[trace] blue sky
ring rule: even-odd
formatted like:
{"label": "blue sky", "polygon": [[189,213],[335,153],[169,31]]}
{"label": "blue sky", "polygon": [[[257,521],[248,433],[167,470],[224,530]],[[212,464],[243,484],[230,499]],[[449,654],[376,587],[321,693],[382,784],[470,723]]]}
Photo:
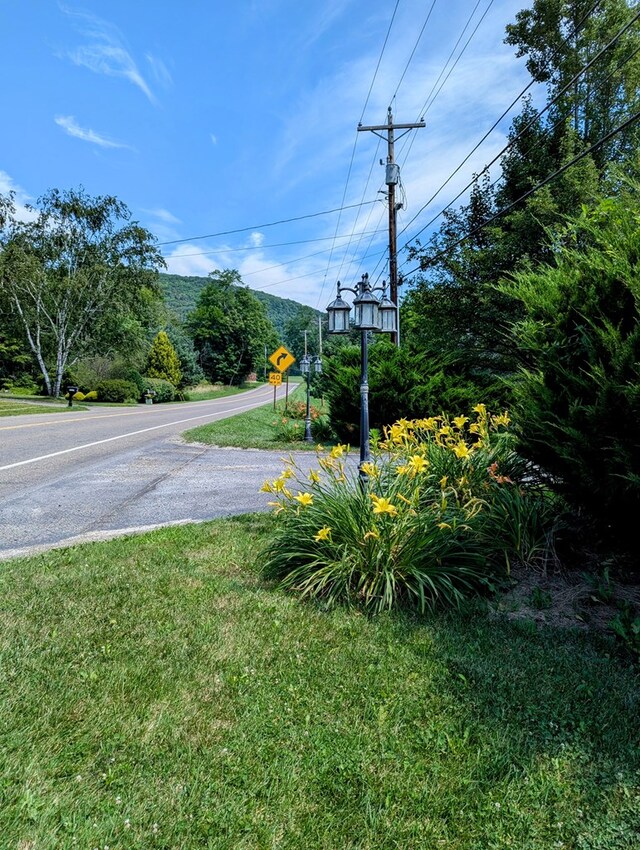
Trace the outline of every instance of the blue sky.
{"label": "blue sky", "polygon": [[[14,189],[21,204],[33,201],[48,189],[83,186],[90,194],[113,194],[126,203],[135,218],[156,235],[162,246],[169,272],[204,275],[216,268],[238,268],[246,285],[322,308],[333,298],[337,278],[350,284],[365,271],[376,277],[384,271],[387,213],[383,197],[385,144],[371,133],[357,133],[356,124],[384,124],[390,103],[397,122],[415,122],[425,114],[426,128],[413,131],[395,146],[407,203],[398,218],[401,247],[503,147],[510,120],[506,119],[437,198],[414,221],[410,221],[529,80],[524,64],[503,42],[505,26],[529,0],[435,0],[365,0],[185,0],[181,3],[89,0],[80,4],[32,0],[0,0],[0,108],[5,121],[0,141],[0,193]],[[273,226],[267,224],[362,203],[362,207]],[[435,100],[429,102],[484,13],[484,18]],[[203,239],[194,238],[228,231],[241,231]],[[450,63],[445,64],[468,22]]]}

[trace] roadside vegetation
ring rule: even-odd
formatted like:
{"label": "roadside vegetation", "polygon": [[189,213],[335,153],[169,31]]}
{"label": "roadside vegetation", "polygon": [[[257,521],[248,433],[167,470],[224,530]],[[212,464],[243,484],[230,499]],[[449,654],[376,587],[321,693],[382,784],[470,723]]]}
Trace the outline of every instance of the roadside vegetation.
{"label": "roadside vegetation", "polygon": [[188,430],[182,436],[188,441],[217,446],[281,450],[314,450],[319,442],[333,443],[334,439],[327,408],[321,399],[311,398],[311,420],[313,443],[304,442],[306,407],[303,384],[291,383],[288,402],[277,402],[275,410],[272,404],[267,405]]}
{"label": "roadside vegetation", "polygon": [[281,476],[264,484],[280,522],[267,553],[263,569],[268,577],[278,579],[282,587],[333,605],[337,602],[359,605],[373,613],[407,606],[423,612],[441,605],[456,606],[473,591],[490,588],[510,574],[512,562],[531,569],[546,570],[554,548],[554,535],[560,505],[532,469],[513,449],[508,414],[492,415],[479,403],[470,416],[462,415],[451,420],[441,416],[394,423],[374,447],[371,461],[362,465],[365,481],[358,480],[358,470],[348,462],[348,447],[339,444],[329,451],[318,451],[318,467],[305,474],[290,457]]}
{"label": "roadside vegetation", "polygon": [[[640,508],[640,228],[640,35],[630,0],[533,0],[507,28],[506,40],[525,61],[547,110],[525,103],[512,123],[496,180],[480,171],[460,207],[445,207],[437,230],[410,243],[407,261],[414,269],[400,309],[402,347],[371,339],[369,381],[374,453],[360,483],[347,449],[359,443],[360,338],[323,339],[323,374],[313,380],[312,443],[304,443],[304,386],[289,401],[190,430],[185,439],[214,445],[283,450],[284,473],[263,486],[278,516],[247,517],[10,561],[0,573],[4,615],[0,624],[0,834],[10,847],[121,847],[444,848],[448,850],[623,850],[640,845],[640,775],[638,661],[640,654],[639,572],[634,518]],[[202,381],[234,391],[256,374],[266,380],[267,352],[284,341],[296,357],[321,350],[316,311],[306,308],[286,320],[284,340],[234,269],[214,270],[200,289],[192,311],[179,319],[167,308],[158,282],[162,257],[116,198],[89,198],[82,190],[52,191],[39,201],[30,223],[17,220],[12,196],[0,197],[0,389],[55,397],[76,385],[79,400],[118,403],[213,397]],[[584,606],[565,605],[571,629],[552,626],[557,579],[582,579]],[[303,475],[288,450],[317,450],[319,467]],[[74,233],[72,275],[59,245]],[[91,283],[99,278],[101,306],[91,307]],[[42,324],[43,315],[65,316],[65,324]]]}
{"label": "roadside vegetation", "polygon": [[51,402],[47,403],[37,402],[29,402],[0,397],[0,416],[8,416],[32,414],[46,414],[70,412],[74,410],[84,410],[87,406],[79,405],[69,408],[66,402],[62,403]]}
{"label": "roadside vegetation", "polygon": [[7,847],[195,847],[370,848],[404,847],[485,848],[628,848],[640,842],[640,755],[637,745],[638,681],[609,638],[496,617],[487,603],[424,619],[399,614],[368,618],[354,610],[308,606],[260,581],[255,554],[271,541],[273,519],[263,515],[166,530],[5,563],[0,575],[4,615],[0,624],[1,691],[0,758],[2,782],[0,832]]}

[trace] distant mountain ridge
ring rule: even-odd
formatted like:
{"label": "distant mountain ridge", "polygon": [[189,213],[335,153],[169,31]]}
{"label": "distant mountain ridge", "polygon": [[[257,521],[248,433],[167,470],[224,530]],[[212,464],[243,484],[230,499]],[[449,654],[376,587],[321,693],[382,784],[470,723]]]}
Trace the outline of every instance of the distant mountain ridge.
{"label": "distant mountain ridge", "polygon": [[[210,281],[209,277],[191,276],[185,276],[160,273],[160,284],[164,294],[167,305],[183,320],[195,308],[199,293]],[[298,302],[266,293],[259,290],[250,290],[255,297],[264,304],[267,315],[281,338],[284,338],[286,325],[291,319],[295,319],[300,310],[306,307]],[[320,311],[315,310],[316,314],[321,315]]]}

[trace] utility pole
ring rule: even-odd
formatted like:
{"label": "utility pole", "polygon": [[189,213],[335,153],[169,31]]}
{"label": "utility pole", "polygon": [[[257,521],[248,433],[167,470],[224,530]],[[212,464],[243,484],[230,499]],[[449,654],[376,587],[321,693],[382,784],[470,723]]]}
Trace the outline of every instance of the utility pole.
{"label": "utility pole", "polygon": [[[396,202],[396,186],[399,181],[399,168],[394,158],[394,147],[396,139],[394,131],[403,129],[407,132],[412,129],[425,127],[425,121],[413,123],[398,123],[394,124],[391,106],[388,107],[388,124],[365,126],[358,124],[358,131],[370,131],[387,141],[388,150],[385,181],[388,188],[389,229],[389,281],[391,301],[397,305],[399,314],[398,291],[397,246],[397,212],[403,205]],[[391,341],[399,347],[400,341],[400,326],[398,320],[397,331],[391,335]],[[386,131],[386,137],[381,135],[381,131]],[[402,133],[398,139],[407,133]]]}

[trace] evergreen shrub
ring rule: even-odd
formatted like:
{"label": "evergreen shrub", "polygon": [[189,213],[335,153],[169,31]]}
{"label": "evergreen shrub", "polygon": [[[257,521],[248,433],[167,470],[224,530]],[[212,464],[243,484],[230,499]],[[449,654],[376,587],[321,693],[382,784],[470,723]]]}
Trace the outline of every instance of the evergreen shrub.
{"label": "evergreen shrub", "polygon": [[107,379],[99,382],[95,389],[99,402],[105,402],[122,403],[126,401],[138,401],[138,389],[134,383],[121,379]]}
{"label": "evergreen shrub", "polygon": [[555,262],[518,273],[502,287],[523,302],[527,316],[512,328],[521,352],[521,369],[513,380],[514,416],[520,426],[520,450],[549,474],[551,483],[575,507],[586,513],[604,541],[637,553],[636,528],[627,518],[640,514],[640,441],[637,434],[640,415],[640,194],[637,188],[619,199],[605,201],[593,210],[585,210],[557,237]]}
{"label": "evergreen shrub", "polygon": [[140,372],[133,368],[128,367],[121,370],[117,377],[133,383],[137,387],[138,393],[138,399],[141,399],[144,393],[146,386],[146,382]]}
{"label": "evergreen shrub", "polygon": [[182,379],[179,357],[166,332],[161,330],[153,341],[147,360],[147,374],[150,378],[163,379],[171,383],[174,387],[179,386]]}
{"label": "evergreen shrub", "polygon": [[176,398],[176,389],[173,384],[166,380],[158,378],[151,378],[147,377],[144,379],[145,391],[150,390],[156,393],[152,401],[156,403],[173,402]]}
{"label": "evergreen shrub", "polygon": [[[444,356],[436,357],[399,348],[384,339],[377,338],[369,346],[369,410],[371,427],[380,429],[399,418],[418,418],[425,409],[452,416],[461,409],[470,409],[481,397],[488,406],[495,409],[503,405],[506,394],[499,382],[487,375],[462,374],[459,368]],[[322,391],[329,403],[331,425],[340,440],[354,444],[359,443],[361,351],[359,346],[345,346],[326,360]]]}

